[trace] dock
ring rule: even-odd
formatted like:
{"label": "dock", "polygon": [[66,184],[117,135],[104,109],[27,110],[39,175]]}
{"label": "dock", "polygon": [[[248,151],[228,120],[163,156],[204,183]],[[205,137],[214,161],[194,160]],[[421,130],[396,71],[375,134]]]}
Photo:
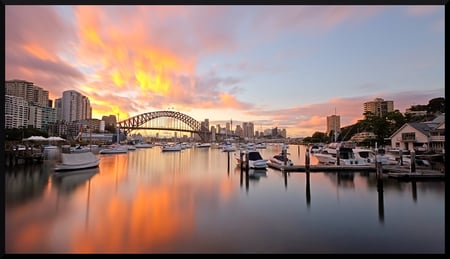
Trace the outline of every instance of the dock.
{"label": "dock", "polygon": [[359,165],[361,166],[355,165],[348,166],[344,165],[308,165],[310,166],[302,165],[284,166],[272,163],[267,163],[269,167],[282,171],[287,172],[304,172],[308,171],[312,172],[335,171],[376,171],[375,165]]}
{"label": "dock", "polygon": [[[416,168],[415,172],[411,172],[411,170],[409,167],[393,165],[384,165],[382,169],[383,175],[400,180],[445,180],[445,171],[443,171],[425,168]],[[306,165],[302,165],[284,166],[272,163],[267,163],[270,168],[276,169],[282,172],[327,172],[331,171],[336,172],[344,171],[349,172],[376,172],[376,168],[375,165],[353,165],[349,166],[341,165],[310,165],[307,167]]]}
{"label": "dock", "polygon": [[395,166],[384,166],[383,172],[387,173],[388,177],[397,179],[402,180],[445,180],[445,170],[439,170],[423,168],[416,168],[415,172],[411,172],[409,167]]}

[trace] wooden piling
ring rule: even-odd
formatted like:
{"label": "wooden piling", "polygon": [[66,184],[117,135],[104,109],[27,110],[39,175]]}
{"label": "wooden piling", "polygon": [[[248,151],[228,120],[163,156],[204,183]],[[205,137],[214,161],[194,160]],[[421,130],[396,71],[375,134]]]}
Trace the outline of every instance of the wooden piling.
{"label": "wooden piling", "polygon": [[400,166],[403,166],[403,152],[401,148],[399,151]]}
{"label": "wooden piling", "polygon": [[307,148],[305,154],[305,166],[306,170],[308,170],[309,172],[310,164],[310,153],[309,148]]}
{"label": "wooden piling", "polygon": [[337,161],[336,159],[336,165],[340,165],[340,153],[339,148],[336,148],[336,157]]}
{"label": "wooden piling", "polygon": [[413,150],[411,150],[410,155],[410,171],[411,173],[415,173],[416,171],[415,153],[415,151]]}

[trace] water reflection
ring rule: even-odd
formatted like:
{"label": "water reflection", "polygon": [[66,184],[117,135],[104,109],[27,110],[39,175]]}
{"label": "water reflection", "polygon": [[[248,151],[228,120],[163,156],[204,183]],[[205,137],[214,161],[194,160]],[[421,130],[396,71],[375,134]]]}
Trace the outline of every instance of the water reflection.
{"label": "water reflection", "polygon": [[52,174],[52,183],[57,187],[60,192],[65,194],[69,194],[75,190],[86,182],[92,177],[99,172],[99,168],[90,168],[92,169],[87,169],[58,173]]}
{"label": "water reflection", "polygon": [[[439,252],[444,250],[444,199],[445,183],[407,183],[385,178],[376,178],[374,174],[365,172],[352,172],[348,174],[313,172],[295,172],[287,173],[269,169],[263,172],[255,170],[242,171],[226,153],[212,149],[190,149],[177,153],[163,153],[157,148],[132,151],[127,154],[102,155],[98,171],[72,177],[68,175],[53,175],[50,165],[43,164],[41,169],[22,168],[6,175],[8,189],[6,198],[10,205],[5,212],[5,248],[8,253],[207,253],[213,252],[230,253],[252,252],[271,253],[314,253]],[[262,150],[263,157],[268,157],[279,151],[269,146],[266,150]],[[298,165],[304,150],[294,146],[293,152],[299,151],[299,157],[291,156]],[[18,199],[31,188],[37,190],[24,199]],[[420,235],[428,238],[419,240],[414,236]]]}
{"label": "water reflection", "polygon": [[7,168],[5,171],[5,207],[19,205],[38,196],[42,195],[48,184],[48,172],[46,169],[46,167],[40,164],[24,164],[20,165],[17,165],[13,168]]}

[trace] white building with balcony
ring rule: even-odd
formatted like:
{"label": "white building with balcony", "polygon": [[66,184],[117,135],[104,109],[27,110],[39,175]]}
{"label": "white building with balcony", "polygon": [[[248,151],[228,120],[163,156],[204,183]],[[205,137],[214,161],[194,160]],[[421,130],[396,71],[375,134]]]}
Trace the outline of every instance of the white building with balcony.
{"label": "white building with balcony", "polygon": [[421,122],[407,123],[405,124],[390,136],[391,142],[391,148],[396,149],[408,150],[425,151],[429,151],[442,152],[445,146],[445,114],[442,114],[431,121],[425,122]]}

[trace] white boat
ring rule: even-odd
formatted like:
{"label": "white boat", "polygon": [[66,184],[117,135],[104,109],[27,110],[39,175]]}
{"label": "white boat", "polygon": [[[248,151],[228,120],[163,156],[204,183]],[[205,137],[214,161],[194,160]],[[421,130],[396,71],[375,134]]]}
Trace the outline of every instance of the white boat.
{"label": "white boat", "polygon": [[128,147],[126,146],[121,145],[117,144],[113,144],[115,145],[110,145],[109,147],[101,149],[99,152],[101,154],[117,154],[128,153]]}
{"label": "white boat", "polygon": [[266,149],[267,148],[265,143],[257,143],[255,146],[256,149]]}
{"label": "white boat", "polygon": [[291,159],[289,159],[286,155],[286,162],[282,154],[281,153],[276,155],[275,155],[269,159],[270,162],[274,164],[276,164],[282,166],[292,166],[294,165]]}
{"label": "white boat", "polygon": [[136,148],[152,148],[154,145],[150,143],[142,142],[138,143],[134,145]]}
{"label": "white boat", "polygon": [[56,165],[54,169],[54,171],[67,171],[85,169],[98,167],[99,165],[100,158],[97,157],[94,153],[90,152],[83,152],[79,153],[61,153],[61,162]]}
{"label": "white boat", "polygon": [[248,165],[250,169],[266,169],[268,165],[267,164],[267,160],[262,157],[259,151],[255,150],[248,150],[246,151],[240,151],[244,154],[242,155],[243,161],[242,160],[241,162],[241,158],[240,154],[234,153],[234,156],[237,163],[239,165],[243,162],[245,162],[246,157],[248,157]]}
{"label": "white boat", "polygon": [[181,144],[166,144],[161,147],[162,152],[174,152],[181,151],[182,149],[182,148]]}
{"label": "white boat", "polygon": [[313,153],[320,153],[322,151],[323,147],[323,146],[319,144],[315,144],[311,146],[310,152]]}
{"label": "white boat", "polygon": [[88,152],[91,150],[87,147],[78,145],[74,147],[70,147],[70,152],[73,153],[79,153]]}
{"label": "white boat", "polygon": [[211,143],[197,143],[196,146],[198,148],[207,148],[211,147]]}
{"label": "white boat", "polygon": [[120,138],[120,130],[118,126],[117,128],[117,141],[116,143],[111,145],[106,148],[101,149],[99,152],[99,154],[119,154],[128,153],[129,148],[128,147],[127,145],[121,145],[119,140]]}
{"label": "white boat", "polygon": [[[344,147],[340,147],[339,150],[339,164],[342,165],[370,165],[371,163],[364,159],[359,158],[355,157],[355,153],[353,152],[353,148]],[[316,157],[320,164],[331,164],[336,165],[337,163],[337,152],[335,153],[321,152],[323,153],[313,153],[313,156]]]}
{"label": "white boat", "polygon": [[226,142],[228,143],[223,143],[225,144],[221,145],[221,150],[224,152],[232,152],[236,151],[236,148],[231,144],[233,143]]}

